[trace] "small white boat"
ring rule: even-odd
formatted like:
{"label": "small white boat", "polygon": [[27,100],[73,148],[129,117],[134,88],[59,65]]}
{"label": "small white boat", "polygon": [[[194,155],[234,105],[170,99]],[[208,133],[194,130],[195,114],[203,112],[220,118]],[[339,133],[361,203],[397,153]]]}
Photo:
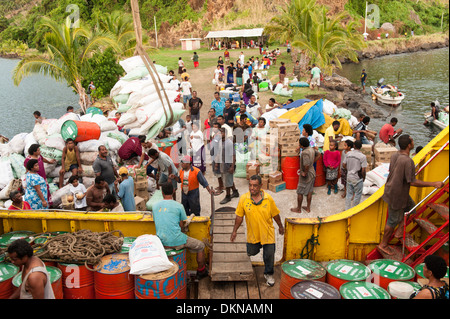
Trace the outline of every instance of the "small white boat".
{"label": "small white boat", "polygon": [[373,98],[380,102],[381,103],[393,106],[398,106],[402,102],[405,97],[405,94],[401,92],[397,88],[393,86],[388,85],[382,87],[370,86],[372,93]]}
{"label": "small white boat", "polygon": [[[446,128],[447,126],[448,125],[439,120],[435,120],[434,118],[431,118],[431,112],[426,112],[424,115],[425,120],[429,122],[427,123],[434,125],[440,129],[442,130]],[[448,112],[447,115],[448,117]]]}

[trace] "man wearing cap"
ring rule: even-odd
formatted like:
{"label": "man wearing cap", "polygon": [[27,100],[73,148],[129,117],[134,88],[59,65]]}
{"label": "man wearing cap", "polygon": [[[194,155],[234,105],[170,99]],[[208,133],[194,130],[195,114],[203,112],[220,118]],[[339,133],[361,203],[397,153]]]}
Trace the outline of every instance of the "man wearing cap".
{"label": "man wearing cap", "polygon": [[136,208],[134,194],[134,182],[133,178],[129,174],[127,167],[121,167],[119,170],[119,178],[114,182],[114,186],[117,194],[121,201],[124,209],[124,211],[136,211]]}
{"label": "man wearing cap", "polygon": [[198,168],[191,165],[191,156],[184,156],[181,161],[181,165],[182,169],[180,171],[179,176],[177,176],[177,182],[182,184],[182,203],[185,209],[187,215],[193,214],[200,217],[201,206],[200,208],[200,195],[199,186],[201,185],[209,191],[210,195],[214,193],[201,171]]}

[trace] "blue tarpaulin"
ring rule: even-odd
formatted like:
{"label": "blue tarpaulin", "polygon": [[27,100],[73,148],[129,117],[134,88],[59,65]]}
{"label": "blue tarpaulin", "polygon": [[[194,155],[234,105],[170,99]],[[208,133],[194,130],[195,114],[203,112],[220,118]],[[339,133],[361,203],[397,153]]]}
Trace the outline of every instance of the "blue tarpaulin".
{"label": "blue tarpaulin", "polygon": [[282,109],[286,109],[288,110],[299,107],[306,103],[311,102],[311,100],[307,99],[300,99],[286,105],[283,105]]}
{"label": "blue tarpaulin", "polygon": [[323,112],[323,99],[319,99],[315,105],[311,107],[308,111],[303,117],[299,123],[299,128],[301,133],[302,132],[304,123],[305,124],[309,124],[315,129],[325,124],[325,118]]}

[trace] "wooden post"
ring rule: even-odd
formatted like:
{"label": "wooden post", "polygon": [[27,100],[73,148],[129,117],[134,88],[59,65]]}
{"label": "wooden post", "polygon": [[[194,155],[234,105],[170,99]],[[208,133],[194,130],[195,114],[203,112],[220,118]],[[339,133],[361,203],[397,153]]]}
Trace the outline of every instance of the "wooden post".
{"label": "wooden post", "polygon": [[[142,27],[140,18],[138,0],[132,0],[130,1],[133,16],[133,20],[136,36],[136,46],[135,55],[139,55],[144,63],[155,86],[158,95],[163,107],[164,113],[166,117],[166,126],[169,126],[173,124],[174,117],[173,110],[163,84],[156,69],[152,61],[143,47],[142,42]],[[164,100],[161,94],[161,90],[163,93],[166,101],[170,112],[170,117],[168,117],[167,111],[164,105]],[[162,87],[160,91],[159,85]]]}

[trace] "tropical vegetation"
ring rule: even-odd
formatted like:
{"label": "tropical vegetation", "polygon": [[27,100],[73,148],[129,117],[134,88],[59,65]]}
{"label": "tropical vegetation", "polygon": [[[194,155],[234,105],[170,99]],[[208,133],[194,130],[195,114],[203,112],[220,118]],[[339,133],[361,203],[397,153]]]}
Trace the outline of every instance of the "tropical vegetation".
{"label": "tropical vegetation", "polygon": [[306,59],[308,64],[315,64],[321,68],[325,74],[331,74],[334,68],[341,68],[340,59],[347,58],[357,62],[358,57],[356,52],[364,48],[365,44],[363,37],[356,29],[357,23],[351,20],[349,14],[345,11],[329,18],[328,9],[324,6],[319,6],[315,0],[293,0],[285,8],[281,8],[281,14],[273,18],[266,26],[264,32],[269,35],[270,39],[277,39],[282,42],[289,42],[292,46],[301,50],[302,54]]}
{"label": "tropical vegetation", "polygon": [[111,33],[103,31],[93,30],[82,24],[77,28],[71,27],[71,19],[67,18],[65,24],[59,24],[47,17],[43,17],[37,27],[51,29],[44,35],[44,39],[47,49],[46,55],[35,55],[22,59],[18,64],[14,70],[13,75],[14,84],[19,85],[23,78],[34,73],[39,73],[50,76],[56,80],[61,81],[66,81],[80,97],[79,102],[81,109],[85,112],[89,104],[85,90],[83,86],[84,75],[92,72],[92,64],[89,60],[94,54],[102,52],[105,48],[113,48],[117,51],[119,51],[117,43],[114,37]]}

